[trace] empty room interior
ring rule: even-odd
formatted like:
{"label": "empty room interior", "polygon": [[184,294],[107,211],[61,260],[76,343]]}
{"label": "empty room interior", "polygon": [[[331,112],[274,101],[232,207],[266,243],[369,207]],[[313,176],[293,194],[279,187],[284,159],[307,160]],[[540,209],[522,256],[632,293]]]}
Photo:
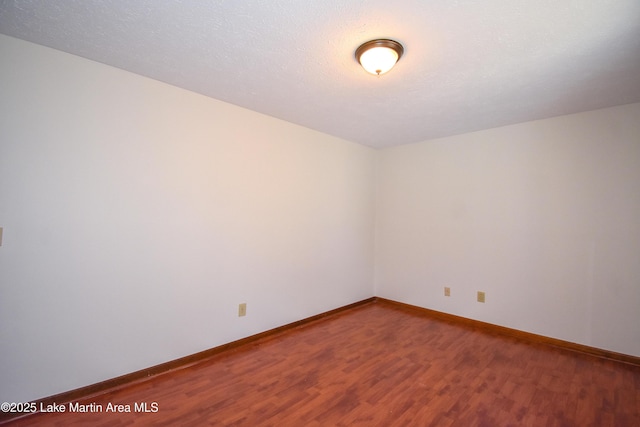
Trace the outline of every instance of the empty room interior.
{"label": "empty room interior", "polygon": [[[0,422],[46,423],[59,415],[97,425],[160,424],[182,410],[183,425],[484,425],[639,425],[640,416],[640,3],[635,0],[450,2],[316,1],[16,1],[0,1],[0,403]],[[216,382],[232,371],[248,386],[241,398],[269,389],[269,399],[245,405],[240,397],[212,403],[218,396],[233,395],[233,380],[199,402],[196,386],[187,407],[161,395],[184,372]],[[564,405],[574,409],[544,411],[564,382],[540,367],[529,398],[523,380],[500,377],[530,355],[535,362],[589,372]],[[134,405],[134,399],[114,394],[118,390],[149,387],[132,414],[80,414],[73,401]],[[367,42],[396,60],[390,71],[364,69]],[[580,399],[601,376],[611,382],[596,387],[606,398],[602,407],[581,407]],[[280,374],[241,374],[268,357],[278,357]],[[301,388],[296,402],[276,399],[291,383]],[[323,377],[338,365],[343,379],[323,388]],[[392,373],[417,388],[403,398]],[[45,403],[66,413],[28,415]],[[310,371],[299,367],[314,359],[329,361]],[[455,336],[446,355],[439,333]],[[454,374],[475,365],[487,368],[479,373]],[[228,403],[237,415],[216,418]],[[378,367],[372,355],[396,368]],[[448,371],[435,376],[436,365]]]}

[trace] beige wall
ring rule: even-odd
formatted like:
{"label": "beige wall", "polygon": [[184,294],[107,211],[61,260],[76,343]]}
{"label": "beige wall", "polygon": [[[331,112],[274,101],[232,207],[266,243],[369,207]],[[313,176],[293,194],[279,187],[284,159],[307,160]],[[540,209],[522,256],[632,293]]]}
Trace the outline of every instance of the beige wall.
{"label": "beige wall", "polygon": [[[379,154],[376,251],[376,295],[487,322],[640,357],[640,117],[640,103],[531,122],[383,150]],[[486,304],[476,302],[476,291],[486,291]],[[444,286],[451,287],[451,298],[443,297]]]}
{"label": "beige wall", "polygon": [[[0,227],[4,227],[0,258],[0,401],[23,401],[43,397],[111,378],[279,326],[374,295],[640,357],[640,156],[640,103],[516,125],[379,151],[370,149],[107,66],[0,35]],[[237,318],[237,305],[246,301],[249,315]],[[486,291],[486,304],[475,303],[475,291]],[[443,286],[452,288],[452,297],[443,297]]]}
{"label": "beige wall", "polygon": [[[165,362],[370,297],[373,278],[374,150],[110,67],[0,35],[0,226],[5,228],[0,254],[0,401],[23,401],[47,396]],[[238,303],[247,302],[248,316],[237,318]]]}

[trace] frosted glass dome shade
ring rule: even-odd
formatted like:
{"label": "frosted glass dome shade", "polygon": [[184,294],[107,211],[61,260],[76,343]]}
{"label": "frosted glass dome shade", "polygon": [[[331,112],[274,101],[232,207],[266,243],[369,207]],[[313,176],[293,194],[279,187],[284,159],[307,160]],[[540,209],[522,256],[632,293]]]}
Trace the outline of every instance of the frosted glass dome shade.
{"label": "frosted glass dome shade", "polygon": [[399,43],[392,40],[374,40],[361,45],[356,51],[356,58],[365,70],[370,73],[376,75],[380,75],[389,71],[401,57],[403,52],[403,47]]}

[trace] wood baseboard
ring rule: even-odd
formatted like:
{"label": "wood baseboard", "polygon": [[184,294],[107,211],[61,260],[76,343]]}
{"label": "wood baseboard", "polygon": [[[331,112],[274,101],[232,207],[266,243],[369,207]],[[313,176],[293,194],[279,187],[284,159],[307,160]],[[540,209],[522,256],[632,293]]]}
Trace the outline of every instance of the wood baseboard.
{"label": "wood baseboard", "polygon": [[[548,345],[567,350],[624,363],[640,366],[640,357],[623,354],[552,338],[501,326],[416,306],[379,297],[372,297],[367,299],[285,325],[254,335],[181,358],[94,384],[40,399],[35,401],[37,407],[46,406],[53,403],[62,404],[83,400],[143,381],[161,374],[185,368],[194,365],[222,352],[242,346],[277,335],[286,331],[366,304],[375,303],[383,304],[426,317],[433,318],[473,328],[481,331],[506,335],[530,342]],[[0,413],[0,424],[30,415],[4,413]]]}
{"label": "wood baseboard", "polygon": [[[268,338],[301,326],[375,301],[375,296],[348,305],[297,321],[238,340],[209,349],[187,356],[104,381],[33,401],[38,408],[47,406],[54,403],[63,404],[86,399],[127,386],[144,381],[161,374],[185,368],[194,365],[222,352]],[[0,412],[0,424],[26,416],[31,414],[16,414]]]}
{"label": "wood baseboard", "polygon": [[584,345],[527,332],[467,318],[408,304],[379,297],[375,297],[374,302],[390,305],[401,309],[407,311],[420,314],[426,317],[435,318],[454,323],[468,326],[488,332],[506,335],[530,342],[544,344],[571,351],[578,352],[598,357],[639,366],[640,366],[640,357],[633,356]]}

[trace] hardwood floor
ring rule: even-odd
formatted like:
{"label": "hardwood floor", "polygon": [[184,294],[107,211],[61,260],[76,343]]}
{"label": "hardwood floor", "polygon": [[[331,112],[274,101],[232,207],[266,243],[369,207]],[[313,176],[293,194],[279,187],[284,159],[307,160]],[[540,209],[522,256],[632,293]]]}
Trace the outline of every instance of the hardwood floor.
{"label": "hardwood floor", "polygon": [[[168,373],[78,403],[101,405],[102,412],[89,413],[67,412],[38,414],[14,421],[11,425],[85,426],[166,425],[197,426],[465,426],[640,426],[640,367],[517,339],[440,319],[434,319],[378,300],[214,356],[196,365]],[[128,405],[135,412],[135,404],[146,403],[149,413],[107,413],[108,403]]]}

